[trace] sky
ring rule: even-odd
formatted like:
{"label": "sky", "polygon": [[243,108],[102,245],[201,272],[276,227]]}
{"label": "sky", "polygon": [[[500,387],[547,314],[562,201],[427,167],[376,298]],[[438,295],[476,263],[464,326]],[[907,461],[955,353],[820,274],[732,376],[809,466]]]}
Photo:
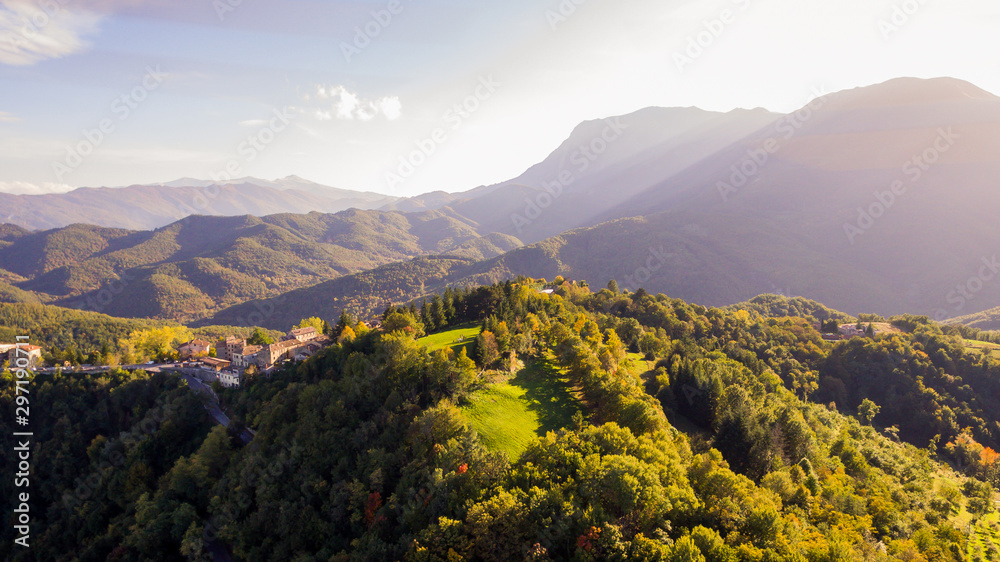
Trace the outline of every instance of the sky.
{"label": "sky", "polygon": [[186,177],[221,181],[246,176],[272,179],[295,175],[329,186],[407,197],[435,190],[457,192],[514,178],[549,154],[583,121],[629,113],[649,106],[696,107],[717,111],[759,107],[790,113],[821,94],[883,82],[892,78],[952,76],[1000,95],[1000,3],[991,0],[484,0],[0,0],[0,191],[15,193],[60,192],[74,188],[159,183]]}

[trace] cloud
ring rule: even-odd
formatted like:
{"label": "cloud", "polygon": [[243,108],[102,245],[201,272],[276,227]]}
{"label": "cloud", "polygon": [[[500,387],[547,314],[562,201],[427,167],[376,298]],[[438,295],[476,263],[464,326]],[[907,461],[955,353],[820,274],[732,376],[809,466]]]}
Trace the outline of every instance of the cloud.
{"label": "cloud", "polygon": [[314,95],[303,95],[303,100],[314,104],[313,108],[304,109],[303,113],[308,114],[321,121],[338,120],[348,120],[369,121],[381,116],[390,121],[398,119],[402,112],[402,104],[398,96],[392,96],[369,100],[341,85],[335,86],[325,86],[321,85],[316,87]]}
{"label": "cloud", "polygon": [[44,60],[59,58],[79,52],[89,45],[82,37],[95,33],[102,16],[95,12],[79,8],[73,3],[55,1],[38,4],[30,0],[0,0],[0,64],[19,66],[32,65]]}
{"label": "cloud", "polygon": [[387,98],[383,98],[380,103],[382,112],[385,115],[387,119],[392,120],[398,119],[401,115],[402,105],[400,99],[397,97],[391,97]]}
{"label": "cloud", "polygon": [[11,122],[15,122],[20,120],[17,117],[7,112],[0,111],[0,123]]}
{"label": "cloud", "polygon": [[0,193],[5,193],[19,195],[36,195],[58,193],[66,193],[77,188],[66,184],[56,183],[47,183],[35,184],[27,182],[16,181],[10,182],[0,182]]}

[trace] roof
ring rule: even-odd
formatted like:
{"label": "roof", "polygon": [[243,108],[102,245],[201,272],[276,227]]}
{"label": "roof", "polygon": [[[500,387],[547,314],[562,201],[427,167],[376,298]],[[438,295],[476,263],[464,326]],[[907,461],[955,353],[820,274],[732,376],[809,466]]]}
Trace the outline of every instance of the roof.
{"label": "roof", "polygon": [[228,365],[232,363],[226,360],[215,358],[207,357],[201,359],[202,363],[209,365]]}
{"label": "roof", "polygon": [[263,349],[261,346],[245,346],[242,350],[235,352],[244,356],[257,354],[259,352]]}
{"label": "roof", "polygon": [[306,327],[302,328],[294,329],[290,332],[293,335],[304,335],[312,333],[318,333],[315,327]]}
{"label": "roof", "polygon": [[0,350],[11,350],[17,348],[29,350],[43,349],[39,346],[29,344],[19,343],[0,343]]}
{"label": "roof", "polygon": [[195,339],[187,343],[192,345],[205,346],[210,346],[211,344],[210,342],[200,339]]}
{"label": "roof", "polygon": [[297,340],[291,339],[272,344],[267,347],[271,350],[286,349],[291,349],[305,345]]}

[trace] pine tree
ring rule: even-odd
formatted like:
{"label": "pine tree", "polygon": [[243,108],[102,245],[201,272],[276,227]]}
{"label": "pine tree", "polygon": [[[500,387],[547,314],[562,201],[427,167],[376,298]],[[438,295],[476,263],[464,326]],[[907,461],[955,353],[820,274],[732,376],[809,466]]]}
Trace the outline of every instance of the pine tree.
{"label": "pine tree", "polygon": [[446,320],[450,323],[454,321],[456,316],[455,295],[455,291],[449,286],[444,293],[443,302],[444,312]]}
{"label": "pine tree", "polygon": [[428,332],[432,332],[437,328],[431,316],[428,304],[425,298],[420,308],[419,315],[420,321],[424,324],[425,328]]}
{"label": "pine tree", "polygon": [[444,306],[442,298],[438,295],[433,295],[430,307],[430,316],[433,323],[437,329],[441,329],[447,326],[447,320]]}
{"label": "pine tree", "polygon": [[353,316],[344,309],[341,313],[337,323],[333,330],[332,336],[336,339],[339,339],[344,332],[346,328],[353,328],[357,323]]}

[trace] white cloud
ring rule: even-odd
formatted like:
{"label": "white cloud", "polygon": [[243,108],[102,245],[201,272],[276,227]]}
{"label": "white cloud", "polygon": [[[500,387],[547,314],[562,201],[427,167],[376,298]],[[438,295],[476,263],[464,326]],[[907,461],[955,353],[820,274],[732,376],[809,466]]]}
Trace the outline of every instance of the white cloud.
{"label": "white cloud", "polygon": [[7,112],[0,111],[0,123],[9,122],[15,122],[20,120],[17,117]]}
{"label": "white cloud", "polygon": [[398,119],[401,115],[402,105],[400,99],[397,97],[389,97],[387,98],[383,98],[380,102],[382,112],[386,117],[387,119],[392,120]]}
{"label": "white cloud", "polygon": [[43,194],[60,193],[66,193],[77,188],[66,184],[56,183],[47,183],[35,184],[27,182],[16,181],[10,182],[0,182],[0,192],[11,194],[39,195]]}
{"label": "white cloud", "polygon": [[315,96],[306,95],[302,97],[305,102],[313,101],[320,106],[303,110],[303,113],[310,114],[319,121],[340,120],[348,120],[369,121],[381,116],[389,120],[396,120],[401,116],[402,108],[401,100],[396,96],[390,96],[377,99],[367,99],[341,85],[333,86],[325,86],[321,85],[316,87]]}
{"label": "white cloud", "polygon": [[53,2],[38,4],[29,0],[0,0],[0,64],[27,66],[47,59],[58,58],[79,52],[88,46],[83,37],[95,32],[103,16],[90,11],[76,8],[72,5]]}

